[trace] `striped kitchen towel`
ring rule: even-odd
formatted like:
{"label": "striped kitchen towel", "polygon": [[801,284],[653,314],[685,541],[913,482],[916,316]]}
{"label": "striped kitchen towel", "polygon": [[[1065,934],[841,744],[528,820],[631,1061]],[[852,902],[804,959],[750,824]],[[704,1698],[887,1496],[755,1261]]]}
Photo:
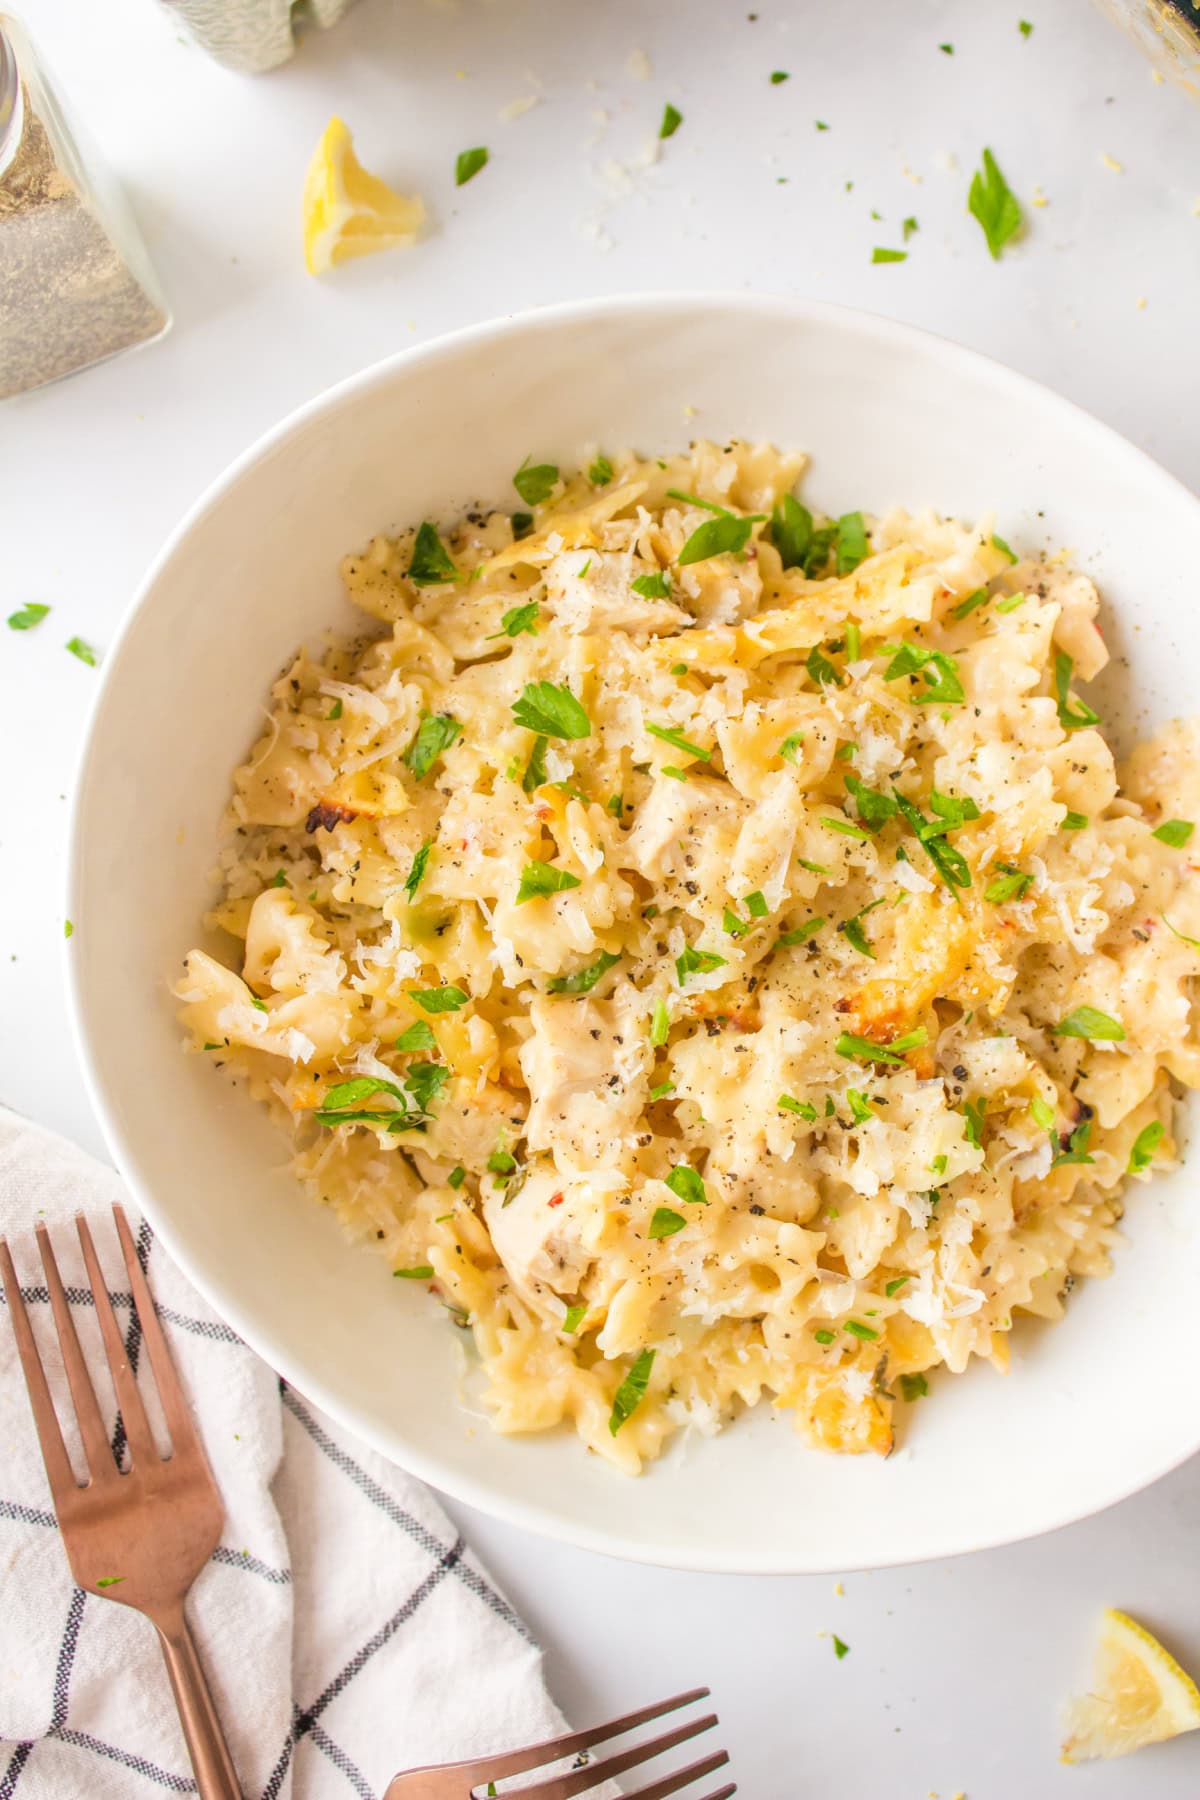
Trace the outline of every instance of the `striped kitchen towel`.
{"label": "striped kitchen towel", "polygon": [[[121,1199],[226,1505],[226,1532],[188,1602],[191,1617],[247,1800],[377,1800],[396,1770],[537,1740],[563,1724],[544,1688],[539,1647],[426,1489],[349,1437],[260,1361],[196,1294],[131,1206],[115,1173],[43,1129],[0,1109],[0,1234],[9,1241],[62,1416],[69,1417],[33,1226],[48,1224],[90,1368],[104,1366],[97,1324],[72,1222],[76,1210],[88,1214],[135,1368],[140,1340],[111,1219],[111,1204]],[[143,1617],[75,1588],[63,1553],[11,1330],[0,1316],[0,1800],[140,1800],[196,1792],[153,1629]],[[108,1418],[118,1456],[123,1436],[109,1400]]]}

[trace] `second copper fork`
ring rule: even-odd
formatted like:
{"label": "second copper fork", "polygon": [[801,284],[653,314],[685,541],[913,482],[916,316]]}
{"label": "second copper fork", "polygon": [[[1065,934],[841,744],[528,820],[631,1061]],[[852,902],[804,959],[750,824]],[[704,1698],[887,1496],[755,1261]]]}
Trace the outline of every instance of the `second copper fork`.
{"label": "second copper fork", "polygon": [[46,1229],[38,1225],[37,1238],[88,1475],[80,1486],[70,1461],[7,1243],[0,1239],[0,1269],[58,1521],[74,1579],[85,1591],[141,1611],[157,1629],[201,1800],[242,1800],[236,1772],[183,1609],[186,1595],[220,1539],[223,1506],[178,1379],[122,1209],[113,1209],[135,1308],[171,1442],[170,1457],[160,1455],[126,1351],[88,1225],[79,1215],[78,1232],[131,1462],[126,1473],[117,1464]]}

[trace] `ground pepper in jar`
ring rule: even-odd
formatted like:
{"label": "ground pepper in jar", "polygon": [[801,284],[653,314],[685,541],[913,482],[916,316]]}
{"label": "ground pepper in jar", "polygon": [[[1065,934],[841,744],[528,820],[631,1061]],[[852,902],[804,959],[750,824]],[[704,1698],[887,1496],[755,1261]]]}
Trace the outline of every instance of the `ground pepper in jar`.
{"label": "ground pepper in jar", "polygon": [[135,227],[118,192],[98,174],[92,158],[86,164],[24,36],[13,19],[0,14],[0,399],[23,393],[160,335],[170,323]]}

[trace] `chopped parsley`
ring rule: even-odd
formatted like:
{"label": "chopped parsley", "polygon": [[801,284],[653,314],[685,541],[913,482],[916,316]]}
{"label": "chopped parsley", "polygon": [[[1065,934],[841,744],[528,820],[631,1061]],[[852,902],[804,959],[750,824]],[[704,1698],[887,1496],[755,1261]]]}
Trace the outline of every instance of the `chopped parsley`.
{"label": "chopped parsley", "polygon": [[812,873],[823,876],[827,876],[831,873],[830,869],[823,865],[803,858],[797,858],[798,866]]}
{"label": "chopped parsley", "polygon": [[1115,1018],[1087,1004],[1074,1008],[1056,1027],[1051,1028],[1055,1035],[1072,1037],[1094,1041],[1123,1041],[1126,1035],[1123,1025]]}
{"label": "chopped parsley", "polygon": [[827,685],[842,686],[843,681],[836,668],[822,653],[819,646],[814,646],[810,651],[805,664],[807,672],[816,685],[820,687]]}
{"label": "chopped parsley", "polygon": [[690,1165],[682,1163],[674,1166],[666,1179],[666,1185],[680,1200],[690,1204],[709,1204],[704,1182],[700,1176]]}
{"label": "chopped parsley", "polygon": [[779,554],[783,568],[805,567],[813,535],[813,522],[811,513],[790,495],[784,497],[773,509],[770,522],[770,538]]}
{"label": "chopped parsley", "polygon": [[65,939],[70,939],[74,933],[74,924],[69,918],[64,920],[63,933]]}
{"label": "chopped parsley", "polygon": [[84,640],[76,635],[67,641],[65,648],[82,662],[91,667],[96,667],[96,656],[92,647]]}
{"label": "chopped parsley", "polygon": [[645,728],[649,734],[694,758],[710,762],[713,751],[701,747],[691,742],[676,728],[670,728],[648,723]]}
{"label": "chopped parsley", "polygon": [[857,1320],[852,1319],[844,1323],[843,1330],[862,1341],[877,1341],[879,1332]]}
{"label": "chopped parsley", "polygon": [[1163,913],[1162,917],[1164,923],[1174,936],[1181,941],[1196,949],[1200,949],[1200,939],[1191,937],[1179,931]]}
{"label": "chopped parsley", "polygon": [[1009,863],[997,863],[996,867],[999,872],[997,878],[990,882],[985,890],[985,900],[998,905],[1013,900],[1020,900],[1034,881],[1034,876]]}
{"label": "chopped parsley", "polygon": [[886,264],[899,263],[907,260],[908,251],[897,249],[877,246],[872,249],[871,264]]}
{"label": "chopped parsley", "polygon": [[429,858],[433,844],[433,839],[427,839],[416,852],[408,875],[403,885],[404,890],[410,900],[414,899],[419,888],[426,875]]}
{"label": "chopped parsley", "polygon": [[789,80],[789,72],[781,70],[775,70],[771,72],[769,79],[772,85],[778,85]]}
{"label": "chopped parsley", "polygon": [[882,898],[874,901],[837,927],[854,949],[871,960],[875,960],[875,954],[866,936],[861,922],[867,914],[884,903]]}
{"label": "chopped parsley", "polygon": [[502,615],[500,632],[489,634],[489,641],[502,636],[514,639],[522,634],[537,635],[537,622],[540,610],[538,602],[534,601],[508,610]]}
{"label": "chopped parsley", "polygon": [[927,820],[916,805],[894,789],[894,793],[900,813],[910,826],[944,882],[952,891],[971,886],[971,872],[965,858],[959,850],[949,844],[944,835],[952,827],[948,820]]}
{"label": "chopped parsley", "polygon": [[804,732],[797,732],[787,735],[779,746],[778,754],[786,761],[795,765],[799,762],[798,752],[804,741]]}
{"label": "chopped parsley", "polygon": [[426,520],[420,525],[414,541],[408,573],[408,578],[418,587],[459,581],[459,572],[433,524]]}
{"label": "chopped parsley", "polygon": [[664,1000],[660,999],[655,1001],[651,1019],[650,1038],[651,1046],[657,1048],[665,1045],[668,1039],[670,1020],[667,1006]]}
{"label": "chopped parsley", "polygon": [[1150,1166],[1157,1148],[1165,1133],[1165,1129],[1161,1121],[1155,1120],[1144,1127],[1138,1134],[1132,1146],[1127,1167],[1127,1173],[1139,1173]]}
{"label": "chopped parsley", "polygon": [[1035,1123],[1039,1128],[1048,1132],[1053,1132],[1056,1124],[1056,1109],[1039,1094],[1035,1094],[1030,1102],[1030,1113]]}
{"label": "chopped parsley", "polygon": [[900,1383],[902,1395],[906,1402],[913,1402],[918,1398],[927,1396],[929,1390],[926,1378],[923,1373],[910,1374],[906,1373],[900,1376]]}
{"label": "chopped parsley", "polygon": [[987,602],[990,596],[986,588],[982,587],[975,590],[953,608],[953,615],[955,619],[962,620],[974,610]]}
{"label": "chopped parsley", "polygon": [[421,1019],[405,1030],[395,1041],[395,1050],[402,1054],[437,1051],[437,1042],[430,1026]]}
{"label": "chopped parsley", "polygon": [[545,737],[556,737],[573,740],[591,736],[591,726],[587,713],[568,686],[541,681],[527,684],[518,700],[513,703],[512,711],[515,722]]}
{"label": "chopped parsley", "polygon": [[1164,822],[1151,833],[1154,838],[1170,847],[1178,848],[1187,844],[1195,829],[1194,823],[1179,819],[1172,819]]}
{"label": "chopped parsley", "polygon": [[718,516],[707,520],[694,530],[686,540],[677,559],[680,567],[707,560],[722,554],[741,555],[750,537],[752,525],[767,516],[758,514],[740,517],[722,510]]}
{"label": "chopped parsley", "polygon": [[651,1219],[648,1236],[652,1239],[659,1239],[673,1235],[685,1228],[687,1222],[684,1217],[669,1207],[661,1206],[656,1209]]}
{"label": "chopped parsley", "polygon": [[1068,1164],[1094,1164],[1094,1158],[1086,1152],[1092,1124],[1090,1115],[1079,1122],[1069,1135],[1066,1148],[1054,1156],[1051,1166],[1053,1168]]}
{"label": "chopped parsley", "polygon": [[685,985],[688,975],[695,973],[708,973],[726,964],[727,959],[713,952],[701,950],[688,946],[676,960],[676,967],[678,979],[681,986]]}
{"label": "chopped parsley", "polygon": [[416,734],[404,752],[402,759],[418,780],[423,779],[430,771],[437,760],[456,740],[462,733],[462,724],[453,715],[424,713],[421,718]]}
{"label": "chopped parsley", "polygon": [[287,884],[287,875],[284,869],[280,868],[270,882],[269,886],[274,889],[285,887]]}
{"label": "chopped parsley", "polygon": [[991,150],[985,147],[982,158],[982,169],[973,175],[968,194],[968,210],[982,227],[992,259],[998,260],[1004,248],[1019,232],[1023,223],[1020,205],[1007,184]]}
{"label": "chopped parsley", "polygon": [[256,995],[250,994],[250,1003],[254,1009],[265,1014],[268,1010],[264,1001]]}
{"label": "chopped parsley", "polygon": [[727,907],[723,911],[722,922],[724,931],[735,938],[739,938],[745,935],[750,929],[749,922],[741,920],[733,910]]}
{"label": "chopped parsley", "polygon": [[888,1282],[885,1287],[885,1296],[892,1298],[909,1282],[910,1276],[905,1274]]}
{"label": "chopped parsley", "polygon": [[530,506],[536,506],[549,498],[559,478],[559,468],[552,464],[531,464],[528,455],[512,478],[513,485],[523,500]]}
{"label": "chopped parsley", "polygon": [[664,764],[659,771],[662,775],[685,783],[689,778],[686,773],[675,765]]}
{"label": "chopped parsley", "polygon": [[744,903],[751,917],[760,919],[769,916],[769,906],[764,896],[760,890],[756,890],[744,896]]}
{"label": "chopped parsley", "polygon": [[125,1577],[104,1577],[97,1579],[95,1584],[97,1588],[104,1589],[119,1584],[125,1580]]}
{"label": "chopped parsley", "polygon": [[870,545],[862,513],[857,511],[841,515],[836,523],[836,567],[839,576],[852,572],[870,553]]}
{"label": "chopped parsley", "polygon": [[984,1096],[973,1102],[967,1101],[962,1108],[962,1116],[964,1120],[964,1134],[968,1142],[975,1148],[982,1148],[983,1121],[986,1115],[987,1101]]}
{"label": "chopped parsley", "polygon": [[828,1345],[834,1342],[835,1335],[833,1331],[826,1328],[818,1328],[814,1333],[814,1337],[817,1342],[823,1345]]}
{"label": "chopped parsley", "polygon": [[845,1095],[850,1108],[852,1121],[855,1125],[864,1123],[875,1115],[874,1110],[867,1098],[862,1092],[850,1087]]}
{"label": "chopped parsley", "polygon": [[10,629],[17,631],[25,631],[35,628],[51,611],[50,606],[44,603],[30,602],[8,616],[7,623]]}
{"label": "chopped parsley", "polygon": [[818,119],[814,121],[815,130],[823,132],[830,130],[829,123]]}
{"label": "chopped parsley", "polygon": [[817,1116],[816,1108],[810,1102],[798,1100],[786,1094],[780,1096],[776,1103],[779,1109],[792,1113],[810,1122],[816,1121]]}
{"label": "chopped parsley", "polygon": [[612,462],[601,452],[588,467],[588,480],[593,487],[598,487],[606,485],[612,481],[614,473]]}
{"label": "chopped parsley", "polygon": [[949,42],[945,42],[938,45],[939,50],[946,55],[954,55],[954,44]]}
{"label": "chopped parsley", "polygon": [[462,1187],[466,1174],[465,1168],[460,1163],[447,1175],[447,1184],[456,1191]]}
{"label": "chopped parsley", "polygon": [[343,702],[340,697],[335,699],[326,716],[327,721],[335,721],[341,718],[343,714]]}
{"label": "chopped parsley", "polygon": [[580,878],[545,862],[530,862],[523,868],[516,898],[516,905],[524,904],[535,898],[545,897],[581,886]]}
{"label": "chopped parsley", "polygon": [[889,1045],[881,1045],[863,1037],[843,1032],[839,1036],[835,1044],[835,1051],[838,1055],[859,1061],[901,1064],[904,1060],[904,1052],[927,1044],[927,1030],[923,1027],[918,1027],[913,1031],[894,1040]]}
{"label": "chopped parsley", "polygon": [[683,116],[674,105],[668,102],[665,106],[659,130],[659,140],[666,140],[673,136],[683,121]]}
{"label": "chopped parsley", "polygon": [[416,1280],[429,1280],[433,1278],[434,1271],[431,1265],[425,1264],[402,1269],[393,1270],[393,1277]]}
{"label": "chopped parsley", "polygon": [[1011,565],[1015,565],[1019,560],[1018,556],[1004,538],[996,533],[992,533],[990,540],[992,546],[1003,555]]}
{"label": "chopped parsley", "polygon": [[489,161],[489,153],[486,147],[479,146],[464,150],[457,155],[455,167],[455,184],[460,187],[472,179]]}
{"label": "chopped parsley", "polygon": [[832,1640],[835,1656],[838,1660],[842,1660],[849,1652],[849,1646],[834,1633]]}
{"label": "chopped parsley", "polygon": [[634,579],[631,585],[633,592],[644,598],[658,598],[669,599],[671,594],[671,586],[669,578],[663,570],[640,576]]}
{"label": "chopped parsley", "polygon": [[843,817],[839,816],[820,815],[817,822],[841,834],[864,842],[869,841],[869,833]]}
{"label": "chopped parsley", "polygon": [[1088,816],[1078,812],[1069,810],[1061,822],[1060,829],[1066,831],[1076,831],[1086,828],[1089,822]]}
{"label": "chopped parsley", "polygon": [[547,992],[576,995],[590,992],[605,974],[620,961],[620,955],[601,950],[598,957],[590,964],[571,975],[554,978],[547,983]]}
{"label": "chopped parsley", "polygon": [[560,1329],[565,1335],[572,1335],[576,1334],[588,1310],[586,1303],[580,1303],[568,1307],[563,1319]]}
{"label": "chopped parsley", "polygon": [[677,1085],[669,1079],[653,1086],[649,1090],[649,1098],[653,1102],[663,1098],[674,1092]]}
{"label": "chopped parsley", "polygon": [[[415,1109],[410,1107],[408,1094],[394,1082],[374,1077],[358,1077],[335,1085],[322,1096],[322,1105],[311,1115],[322,1125],[335,1127],[350,1123],[363,1123],[383,1128],[390,1133],[422,1129],[425,1122],[423,1109],[414,1092]],[[364,1108],[361,1103],[377,1094],[387,1094],[400,1102],[398,1107]],[[438,1072],[444,1081],[448,1076],[448,1071],[442,1069]]]}
{"label": "chopped parsley", "polygon": [[[853,621],[848,621],[846,626],[845,637],[846,660],[850,663],[856,662],[860,659],[861,651],[861,635],[859,625]],[[846,747],[846,754],[853,754],[857,746],[851,745]]]}
{"label": "chopped parsley", "polygon": [[922,673],[927,684],[923,691],[909,697],[918,705],[963,702],[964,696],[956,659],[944,652],[926,649],[909,643],[894,646],[894,653],[884,673],[884,679],[889,681]]}
{"label": "chopped parsley", "polygon": [[422,1007],[425,1012],[432,1015],[450,1012],[456,1012],[469,1003],[469,995],[456,985],[450,984],[441,987],[424,990],[409,990],[409,997]]}
{"label": "chopped parsley", "polygon": [[919,230],[919,223],[915,216],[908,216],[902,222],[902,236],[905,243]]}
{"label": "chopped parsley", "polygon": [[499,1149],[489,1155],[485,1167],[493,1174],[507,1176],[513,1174],[517,1168],[516,1160],[509,1152]]}
{"label": "chopped parsley", "polygon": [[616,1390],[609,1422],[610,1433],[615,1437],[623,1425],[637,1408],[645,1396],[656,1353],[653,1349],[645,1349],[640,1352],[626,1376]]}
{"label": "chopped parsley", "polygon": [[1008,614],[1016,610],[1025,603],[1027,596],[1023,593],[1017,593],[996,601],[995,610],[997,614]]}
{"label": "chopped parsley", "polygon": [[794,947],[809,942],[828,921],[823,917],[813,917],[800,926],[781,934],[777,941],[780,947]]}
{"label": "chopped parsley", "polygon": [[547,782],[548,776],[545,759],[548,741],[546,737],[540,735],[535,738],[522,780],[523,791],[528,795]]}
{"label": "chopped parsley", "polygon": [[844,779],[847,788],[854,800],[858,816],[871,832],[877,832],[890,819],[896,815],[899,809],[894,797],[881,791],[870,788],[854,775],[848,773]]}
{"label": "chopped parsley", "polygon": [[1019,31],[1024,38],[1028,39],[1031,35],[1034,28],[1032,22],[1025,20],[1019,20],[1018,25]]}
{"label": "chopped parsley", "polygon": [[514,541],[518,541],[529,533],[533,525],[533,514],[519,510],[513,512],[511,516],[511,524]]}

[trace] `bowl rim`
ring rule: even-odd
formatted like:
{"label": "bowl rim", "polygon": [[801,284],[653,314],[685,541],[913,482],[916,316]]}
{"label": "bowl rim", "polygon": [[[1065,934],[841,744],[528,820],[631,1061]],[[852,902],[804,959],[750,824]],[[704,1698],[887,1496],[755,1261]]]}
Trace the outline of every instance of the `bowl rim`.
{"label": "bowl rim", "polygon": [[[396,371],[447,359],[480,342],[500,342],[542,324],[568,324],[640,313],[769,312],[794,324],[849,328],[898,349],[933,351],[943,363],[1056,411],[1106,444],[1109,453],[1138,468],[1200,517],[1200,497],[1137,445],[1081,405],[1002,361],[939,333],[857,307],[758,288],[632,291],[530,307],[473,323],[392,353],[313,395],[256,438],[211,480],[168,535],[146,570],[105,654],[84,726],[69,810],[65,918],[78,914],[84,827],[84,771],[103,715],[119,680],[122,651],[167,566],[196,526],[215,509],[246,473],[300,430],[392,378]],[[482,1480],[443,1467],[437,1457],[380,1425],[328,1385],[321,1371],[279,1351],[241,1306],[225,1299],[218,1282],[198,1276],[167,1212],[160,1214],[156,1197],[139,1172],[138,1156],[109,1105],[101,1058],[91,1045],[78,961],[67,942],[62,946],[70,1028],[86,1092],[113,1163],[166,1250],[208,1304],[270,1368],[381,1456],[448,1497],[514,1527],[584,1550],[641,1564],[708,1574],[757,1575],[842,1573],[844,1564],[808,1552],[792,1561],[773,1549],[757,1554],[751,1542],[737,1554],[695,1546],[670,1554],[623,1533],[619,1523],[603,1530],[571,1521],[544,1504],[496,1493]],[[985,1533],[950,1528],[945,1545],[917,1554],[883,1554],[869,1567],[892,1568],[1000,1548],[1077,1524],[1153,1485],[1200,1451],[1200,1414],[1191,1440],[1152,1467],[1128,1478],[1119,1475],[1086,1506],[1068,1502],[1037,1528]]]}

